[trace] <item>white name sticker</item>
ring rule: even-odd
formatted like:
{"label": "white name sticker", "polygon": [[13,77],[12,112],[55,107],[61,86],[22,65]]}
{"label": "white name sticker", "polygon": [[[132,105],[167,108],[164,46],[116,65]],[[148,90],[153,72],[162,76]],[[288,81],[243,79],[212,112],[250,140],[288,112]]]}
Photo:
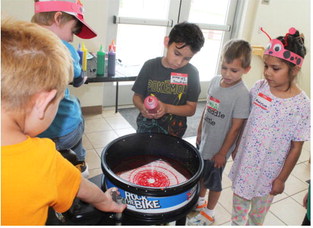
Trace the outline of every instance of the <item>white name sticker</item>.
{"label": "white name sticker", "polygon": [[172,72],[171,75],[171,84],[186,85],[188,84],[188,74],[185,74]]}
{"label": "white name sticker", "polygon": [[268,109],[272,101],[272,99],[271,98],[267,96],[262,93],[259,93],[257,97],[254,102],[254,104],[260,107],[265,110],[269,110]]}

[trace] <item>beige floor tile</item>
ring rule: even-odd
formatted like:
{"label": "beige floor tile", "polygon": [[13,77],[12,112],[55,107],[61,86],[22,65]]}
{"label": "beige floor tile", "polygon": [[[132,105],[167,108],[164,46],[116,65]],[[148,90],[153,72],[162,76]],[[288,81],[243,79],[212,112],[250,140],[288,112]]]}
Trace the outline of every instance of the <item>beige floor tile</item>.
{"label": "beige floor tile", "polygon": [[116,131],[111,130],[109,131],[103,131],[99,132],[87,133],[86,136],[87,136],[89,140],[92,144],[95,149],[98,148],[102,148],[115,139],[119,137],[118,136],[115,132]]}
{"label": "beige floor tile", "polygon": [[215,211],[215,223],[212,225],[220,225],[224,224],[228,222],[230,222],[231,218],[231,213],[229,213],[219,202],[216,206]]}
{"label": "beige floor tile", "polygon": [[222,226],[231,226],[231,221],[229,221],[227,222],[219,225]]}
{"label": "beige floor tile", "polygon": [[104,147],[100,147],[102,148],[97,148],[95,149],[101,160],[101,155],[103,151]]}
{"label": "beige floor tile", "polygon": [[227,212],[231,214],[232,210],[232,199],[233,193],[230,187],[229,188],[223,189],[223,190],[219,199],[219,204],[224,208],[228,211]]}
{"label": "beige floor tile", "polygon": [[99,118],[101,119],[90,119],[85,121],[85,133],[89,133],[93,132],[104,131],[112,130],[111,126],[108,123],[104,118]]}
{"label": "beige floor tile", "polygon": [[307,189],[308,185],[308,184],[300,180],[292,175],[291,174],[288,178],[286,183],[285,184],[285,188],[284,192],[288,195],[290,196],[294,194],[298,193]]}
{"label": "beige floor tile", "polygon": [[311,145],[310,141],[306,141],[305,143],[304,141],[303,147],[305,150],[310,151],[311,150],[311,146],[310,143]]}
{"label": "beige floor tile", "polygon": [[277,217],[271,212],[269,211],[267,214],[263,225],[266,226],[285,226],[286,224]]}
{"label": "beige floor tile", "polygon": [[291,174],[292,175],[296,177],[304,182],[310,179],[310,167],[309,165],[305,163],[300,163],[302,164],[297,164],[294,168]]}
{"label": "beige floor tile", "polygon": [[195,147],[196,147],[196,136],[192,136],[194,137],[189,137],[183,138],[183,139],[191,144]]}
{"label": "beige floor tile", "polygon": [[100,160],[99,156],[94,149],[90,150],[87,150],[86,153],[86,161],[88,164],[88,166],[89,170],[96,169],[96,168],[100,168]]}
{"label": "beige floor tile", "polygon": [[292,196],[290,197],[297,201],[300,205],[303,205],[303,199],[307,193],[308,191],[309,190],[304,190],[306,191],[303,191]]}
{"label": "beige floor tile", "polygon": [[274,197],[273,202],[274,203],[287,198],[290,196],[288,195],[287,194],[283,192],[282,194],[279,194]]}
{"label": "beige floor tile", "polygon": [[232,186],[232,182],[231,181],[225,173],[223,173],[222,178],[222,188],[224,189],[228,188]]}
{"label": "beige floor tile", "polygon": [[89,115],[84,115],[84,119],[86,120],[95,119],[101,119],[102,118],[102,114],[87,114]]}
{"label": "beige floor tile", "polygon": [[124,117],[119,116],[115,116],[113,117],[109,117],[105,118],[105,119],[111,127],[111,128],[115,130],[129,128],[133,127],[123,118]]}
{"label": "beige floor tile", "polygon": [[232,162],[231,157],[227,162],[223,172],[227,177],[233,164],[233,160]]}
{"label": "beige floor tile", "polygon": [[91,143],[88,138],[87,138],[85,134],[84,133],[82,140],[83,146],[85,149],[86,150],[93,149],[93,147]]}
{"label": "beige floor tile", "polygon": [[283,200],[276,203],[272,204],[270,210],[273,214],[287,225],[301,225],[302,222],[305,215],[306,211],[300,204],[290,197],[288,198]]}
{"label": "beige floor tile", "polygon": [[190,219],[198,214],[198,212],[192,210],[188,215],[187,213],[187,218]]}
{"label": "beige floor tile", "polygon": [[135,133],[136,133],[136,130],[135,129],[131,127],[131,128],[118,129],[116,130],[115,131],[119,137],[130,134]]}
{"label": "beige floor tile", "polygon": [[120,113],[115,113],[115,108],[111,107],[113,108],[110,107],[108,108],[103,108],[102,113],[102,117],[107,118],[105,117],[109,117],[120,116]]}
{"label": "beige floor tile", "polygon": [[102,172],[101,168],[96,168],[98,169],[93,169],[89,170],[89,178],[95,177],[96,176],[100,174],[102,174]]}

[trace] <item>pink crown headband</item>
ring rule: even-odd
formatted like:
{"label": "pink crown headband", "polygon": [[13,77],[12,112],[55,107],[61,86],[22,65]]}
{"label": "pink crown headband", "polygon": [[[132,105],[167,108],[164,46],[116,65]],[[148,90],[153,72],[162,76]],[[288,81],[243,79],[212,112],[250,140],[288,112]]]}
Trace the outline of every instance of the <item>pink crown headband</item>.
{"label": "pink crown headband", "polygon": [[280,40],[276,39],[271,39],[271,38],[261,27],[260,29],[270,40],[270,42],[266,48],[264,53],[265,55],[269,55],[285,60],[294,64],[300,67],[302,66],[303,61],[303,57],[299,56],[299,55],[284,48],[287,46],[287,37],[290,33],[292,35],[296,33],[296,29],[292,27],[293,28],[290,28],[288,33],[286,34],[284,39],[286,44],[284,45]]}

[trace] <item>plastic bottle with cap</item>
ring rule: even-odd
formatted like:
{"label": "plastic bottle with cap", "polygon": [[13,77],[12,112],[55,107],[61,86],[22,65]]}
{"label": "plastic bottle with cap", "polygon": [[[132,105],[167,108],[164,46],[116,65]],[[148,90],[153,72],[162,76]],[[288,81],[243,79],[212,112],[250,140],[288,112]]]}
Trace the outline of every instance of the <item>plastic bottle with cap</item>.
{"label": "plastic bottle with cap", "polygon": [[146,109],[147,109],[149,113],[156,113],[159,108],[159,103],[158,99],[154,96],[150,95],[151,96],[147,96],[144,100],[144,105]]}
{"label": "plastic bottle with cap", "polygon": [[104,76],[105,68],[105,52],[102,51],[102,46],[101,44],[99,51],[97,53],[97,76]]}
{"label": "plastic bottle with cap", "polygon": [[88,51],[83,42],[82,45],[82,50],[83,54],[82,65],[82,70],[86,72],[87,70],[87,59]]}
{"label": "plastic bottle with cap", "polygon": [[109,44],[108,60],[108,76],[113,76],[115,75],[115,71],[116,55],[116,48],[113,40],[110,46]]}

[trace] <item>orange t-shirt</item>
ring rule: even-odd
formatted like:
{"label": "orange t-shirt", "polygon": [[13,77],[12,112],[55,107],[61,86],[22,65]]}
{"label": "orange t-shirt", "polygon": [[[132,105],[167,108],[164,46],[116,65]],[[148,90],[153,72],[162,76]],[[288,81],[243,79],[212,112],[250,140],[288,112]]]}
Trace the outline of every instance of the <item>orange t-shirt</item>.
{"label": "orange t-shirt", "polygon": [[48,207],[52,207],[57,211],[62,213],[66,211],[70,208],[77,193],[81,182],[81,172],[68,161],[56,150],[55,145],[50,139],[30,138],[16,145],[2,146],[2,181],[1,202],[2,225],[44,225],[47,219],[48,213]]}

